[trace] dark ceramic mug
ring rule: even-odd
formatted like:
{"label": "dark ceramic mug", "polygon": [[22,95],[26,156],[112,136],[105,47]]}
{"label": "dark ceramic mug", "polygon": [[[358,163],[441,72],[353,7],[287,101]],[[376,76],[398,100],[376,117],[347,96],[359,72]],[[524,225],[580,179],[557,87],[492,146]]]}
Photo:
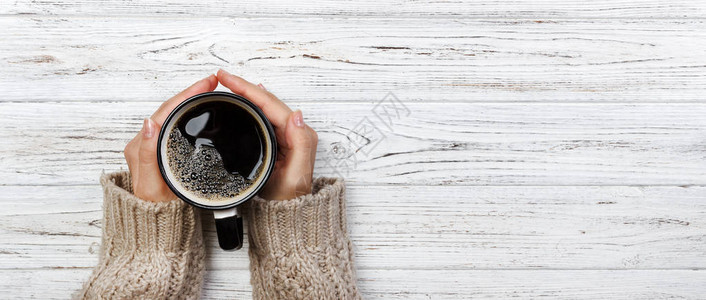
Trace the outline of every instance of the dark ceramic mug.
{"label": "dark ceramic mug", "polygon": [[[277,144],[273,126],[261,110],[249,100],[239,95],[225,92],[209,92],[190,97],[175,108],[166,119],[159,133],[157,154],[160,171],[167,185],[179,198],[191,205],[213,211],[220,248],[227,250],[237,250],[243,246],[243,230],[242,217],[238,214],[237,207],[254,197],[265,185],[273,171],[277,153]],[[180,130],[179,134],[188,134],[190,144],[193,148],[214,146],[222,159],[224,165],[238,165],[240,158],[259,151],[260,159],[248,176],[242,174],[242,178],[248,179],[237,194],[220,194],[217,199],[213,197],[208,197],[207,191],[189,188],[189,178],[180,177],[185,171],[174,164],[176,152],[170,152],[168,145],[173,130]],[[260,140],[243,139],[239,125],[231,126],[242,120],[247,119],[248,115],[253,120],[245,120],[255,125]],[[204,168],[190,174],[203,181],[206,174],[213,174]],[[210,109],[210,113],[205,113],[193,118],[187,117]],[[199,166],[198,159],[187,161],[192,165]],[[193,119],[197,126],[185,127],[191,125]],[[197,150],[189,155],[200,155]],[[231,146],[218,148],[219,144]],[[227,124],[231,127],[213,124]],[[221,129],[213,130],[214,125]],[[243,150],[244,155],[239,156]],[[212,132],[218,132],[217,136]],[[230,158],[229,162],[224,158]]]}

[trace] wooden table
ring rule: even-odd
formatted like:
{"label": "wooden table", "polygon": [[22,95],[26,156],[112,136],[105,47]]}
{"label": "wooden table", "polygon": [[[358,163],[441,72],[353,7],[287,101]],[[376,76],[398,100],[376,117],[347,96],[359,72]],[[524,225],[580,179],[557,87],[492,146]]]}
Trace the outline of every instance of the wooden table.
{"label": "wooden table", "polygon": [[[121,149],[162,100],[221,67],[267,87],[294,108],[302,108],[306,121],[320,133],[316,174],[346,177],[348,189],[348,215],[362,293],[369,299],[559,298],[564,299],[706,298],[706,3],[695,1],[610,0],[478,1],[381,1],[294,3],[288,1],[82,0],[62,2],[18,0],[0,2],[0,232],[0,299],[68,298],[90,274],[100,243],[102,193],[97,179],[101,173],[126,168]],[[251,298],[246,251],[222,252],[217,247],[212,223],[205,221],[208,257],[204,299]]]}

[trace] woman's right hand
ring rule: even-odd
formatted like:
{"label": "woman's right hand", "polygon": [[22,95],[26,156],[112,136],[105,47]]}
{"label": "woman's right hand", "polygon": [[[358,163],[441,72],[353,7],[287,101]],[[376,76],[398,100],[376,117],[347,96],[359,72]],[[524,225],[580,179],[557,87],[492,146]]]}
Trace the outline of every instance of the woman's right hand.
{"label": "woman's right hand", "polygon": [[275,164],[275,168],[266,185],[260,193],[260,197],[270,200],[285,200],[312,193],[312,179],[318,139],[317,133],[310,127],[304,123],[302,112],[298,110],[293,112],[289,107],[261,85],[256,85],[220,69],[217,74],[218,81],[233,92],[250,100],[260,108],[273,125],[278,144],[278,158]]}

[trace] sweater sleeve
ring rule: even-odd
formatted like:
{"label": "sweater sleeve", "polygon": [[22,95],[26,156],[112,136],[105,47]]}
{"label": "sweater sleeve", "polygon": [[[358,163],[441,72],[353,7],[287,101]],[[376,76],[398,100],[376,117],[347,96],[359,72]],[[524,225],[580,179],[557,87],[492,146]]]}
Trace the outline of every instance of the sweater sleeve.
{"label": "sweater sleeve", "polygon": [[77,298],[86,299],[193,299],[199,297],[204,268],[204,250],[198,213],[190,206],[176,199],[168,202],[155,203],[142,200],[132,195],[130,175],[127,171],[102,175],[101,182],[104,192],[102,240],[98,263],[89,279],[84,285]]}
{"label": "sweater sleeve", "polygon": [[248,220],[251,267],[250,265],[254,299],[360,299],[353,262],[352,247],[347,230],[345,210],[345,187],[342,179],[330,178],[318,178],[313,182],[313,193],[288,200],[268,200],[257,197],[249,202],[245,215]]}

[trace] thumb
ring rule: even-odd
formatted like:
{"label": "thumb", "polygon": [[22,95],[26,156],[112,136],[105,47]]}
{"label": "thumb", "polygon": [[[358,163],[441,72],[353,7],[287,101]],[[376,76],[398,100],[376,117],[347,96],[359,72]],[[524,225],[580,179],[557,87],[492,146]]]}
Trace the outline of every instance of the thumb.
{"label": "thumb", "polygon": [[285,131],[285,138],[287,142],[287,154],[285,164],[285,168],[286,172],[285,176],[288,187],[295,189],[296,195],[306,194],[310,193],[312,177],[318,140],[316,132],[304,123],[302,112],[298,110],[290,114]]}
{"label": "thumb", "polygon": [[160,172],[157,160],[157,135],[160,129],[158,124],[149,118],[146,118],[144,121],[138,153],[138,164],[139,180],[135,189],[135,195],[142,199],[150,201],[165,201],[170,199],[163,199],[165,184]]}

